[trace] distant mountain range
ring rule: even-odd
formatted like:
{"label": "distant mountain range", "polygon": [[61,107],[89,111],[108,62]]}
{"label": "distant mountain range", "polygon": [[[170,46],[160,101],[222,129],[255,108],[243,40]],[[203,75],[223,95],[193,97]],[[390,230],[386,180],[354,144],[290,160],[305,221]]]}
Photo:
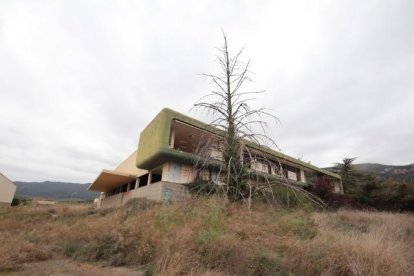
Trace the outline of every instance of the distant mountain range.
{"label": "distant mountain range", "polygon": [[[355,170],[375,176],[381,179],[393,179],[401,181],[414,181],[414,163],[410,165],[397,166],[391,165],[386,165],[375,163],[362,163],[360,164],[354,164],[353,166]],[[335,171],[335,169],[331,167],[327,170]]]}
{"label": "distant mountain range", "polygon": [[394,179],[404,181],[414,181],[414,163],[410,165],[397,166],[389,165],[385,165],[374,163],[364,163],[360,164],[354,164],[354,168],[362,172],[368,173],[376,176],[382,179]]}
{"label": "distant mountain range", "polygon": [[56,182],[47,181],[43,182],[23,182],[17,181],[13,183],[16,184],[16,196],[20,197],[29,198],[38,197],[51,199],[56,200],[75,200],[73,201],[82,200],[91,200],[99,196],[99,193],[86,191],[90,184],[89,183],[85,184],[74,183]]}
{"label": "distant mountain range", "polygon": [[[99,196],[99,193],[86,191],[90,184],[69,183],[45,181],[46,182],[23,182],[17,181],[13,183],[17,185],[16,196],[28,198],[38,197],[56,200],[91,200]],[[400,166],[386,165],[374,163],[362,163],[353,165],[355,169],[361,172],[373,175],[381,179],[395,179],[401,181],[414,181],[414,163],[410,165]],[[325,168],[331,171],[336,171],[331,167],[329,168]]]}

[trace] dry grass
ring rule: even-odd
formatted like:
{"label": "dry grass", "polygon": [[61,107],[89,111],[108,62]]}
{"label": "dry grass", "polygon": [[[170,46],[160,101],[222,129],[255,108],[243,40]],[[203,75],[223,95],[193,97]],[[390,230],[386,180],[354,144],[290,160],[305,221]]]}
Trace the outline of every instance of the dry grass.
{"label": "dry grass", "polygon": [[285,245],[292,264],[292,272],[302,272],[307,270],[309,274],[338,275],[412,275],[413,271],[414,251],[414,215],[370,212],[340,211],[334,214],[322,213],[315,213],[313,217],[318,229],[318,235],[308,242],[294,241]]}
{"label": "dry grass", "polygon": [[57,206],[47,209],[33,209],[29,207],[21,207],[0,211],[0,272],[18,270],[23,263],[66,257],[77,261],[90,262],[111,266],[134,266],[150,275],[355,275],[414,275],[414,216],[410,214],[347,211],[343,210],[336,213],[322,213],[307,211],[302,209],[290,210],[269,207],[265,205],[255,205],[251,212],[239,204],[226,204],[214,199],[168,205],[156,205],[146,202],[136,202],[123,209],[96,211],[85,207]]}

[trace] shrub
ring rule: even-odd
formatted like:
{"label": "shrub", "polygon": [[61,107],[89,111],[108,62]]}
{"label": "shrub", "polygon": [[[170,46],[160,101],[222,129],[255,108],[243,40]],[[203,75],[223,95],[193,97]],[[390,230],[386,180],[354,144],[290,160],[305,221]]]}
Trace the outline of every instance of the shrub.
{"label": "shrub", "polygon": [[14,197],[12,201],[11,206],[26,205],[29,203],[29,200],[25,199],[26,198]]}
{"label": "shrub", "polygon": [[197,236],[197,242],[202,245],[205,245],[209,243],[217,241],[219,237],[223,232],[225,228],[226,223],[225,219],[225,215],[221,206],[217,205],[211,204],[208,209],[204,213],[202,218],[203,228],[199,232]]}
{"label": "shrub", "polygon": [[248,275],[256,275],[260,276],[275,275],[279,275],[281,276],[286,275],[290,274],[284,270],[282,263],[279,256],[273,252],[269,252],[263,248],[263,251],[254,258],[250,265]]}
{"label": "shrub", "polygon": [[322,179],[318,179],[309,189],[309,191],[319,197],[327,205],[332,208],[337,209],[341,207],[356,208],[362,208],[362,205],[353,200],[349,195],[343,194],[334,193],[334,189],[331,183],[327,181]]}
{"label": "shrub", "polygon": [[311,214],[300,210],[298,211],[289,211],[285,214],[277,219],[276,223],[280,231],[285,234],[292,234],[302,240],[313,239],[317,234],[317,228],[315,223],[311,216]]}
{"label": "shrub", "polygon": [[272,189],[268,191],[264,190],[254,196],[253,201],[260,204],[265,203],[270,204],[276,203],[283,207],[290,208],[300,208],[313,209],[313,204],[306,195],[299,191],[294,190],[290,187],[280,184],[272,184]]}
{"label": "shrub", "polygon": [[78,252],[81,246],[80,245],[78,242],[70,241],[69,242],[65,242],[62,246],[62,250],[65,256],[70,257],[74,257]]}

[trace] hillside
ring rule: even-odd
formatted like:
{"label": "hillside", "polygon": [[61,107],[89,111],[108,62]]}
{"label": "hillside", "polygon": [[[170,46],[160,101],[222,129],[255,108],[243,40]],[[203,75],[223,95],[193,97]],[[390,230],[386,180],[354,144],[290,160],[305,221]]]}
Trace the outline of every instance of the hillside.
{"label": "hillside", "polygon": [[17,188],[16,192],[16,196],[28,198],[39,197],[57,200],[91,200],[99,196],[99,193],[86,191],[90,184],[71,183],[46,181],[44,182],[23,182],[17,181],[13,183],[15,183]]}
{"label": "hillside", "polygon": [[363,163],[359,164],[355,164],[354,167],[357,170],[362,172],[371,174],[378,177],[382,179],[389,179],[391,178],[402,181],[410,181],[410,180],[414,181],[414,163],[410,165],[398,166],[390,165],[386,165],[374,163]]}
{"label": "hillside", "polygon": [[[410,165],[397,166],[395,165],[386,165],[375,163],[361,163],[359,164],[352,164],[353,168],[359,172],[369,174],[377,177],[382,180],[389,179],[393,179],[401,181],[414,181],[414,163]],[[324,169],[334,172],[338,171],[333,167],[329,167]]]}

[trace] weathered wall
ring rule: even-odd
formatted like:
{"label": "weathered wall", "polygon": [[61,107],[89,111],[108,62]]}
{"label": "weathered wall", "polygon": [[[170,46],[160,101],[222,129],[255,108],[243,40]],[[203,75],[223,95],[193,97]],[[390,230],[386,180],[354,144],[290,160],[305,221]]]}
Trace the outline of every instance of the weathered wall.
{"label": "weathered wall", "polygon": [[146,198],[151,200],[160,201],[181,201],[186,200],[189,196],[184,185],[179,184],[175,183],[163,182],[158,182],[137,189],[131,190],[127,192],[108,197],[103,199],[100,206],[103,208],[117,208],[122,206],[126,204],[128,200],[135,198]]}
{"label": "weathered wall", "polygon": [[14,197],[16,189],[16,186],[8,179],[4,176],[5,175],[0,174],[0,203],[5,203],[9,205],[10,205]]}
{"label": "weathered wall", "polygon": [[289,171],[288,169],[287,174],[287,178],[290,180],[298,181],[296,180],[298,180],[297,175],[297,173],[295,172]]}
{"label": "weathered wall", "polygon": [[156,183],[150,184],[146,186],[135,189],[124,193],[123,204],[124,205],[129,199],[136,198],[142,198],[144,197],[148,199],[153,200],[159,201],[161,198],[161,196],[162,182],[158,182]]}
{"label": "weathered wall", "polygon": [[166,201],[175,201],[173,202],[180,201],[184,201],[190,198],[190,195],[187,190],[185,186],[185,185],[175,183],[163,182],[161,183],[163,184],[162,191],[162,195],[161,200]]}
{"label": "weathered wall", "polygon": [[193,167],[188,165],[171,162],[168,162],[163,165],[162,177],[162,181],[176,183],[188,183],[192,182],[193,178]]}
{"label": "weathered wall", "polygon": [[251,162],[251,169],[261,172],[263,172],[267,173],[268,171],[268,164],[263,162],[257,161],[259,160],[252,159]]}
{"label": "weathered wall", "polygon": [[[169,109],[163,109],[141,133],[137,155],[137,166],[141,168],[152,169],[164,163],[172,161],[183,164],[189,164],[197,159],[197,155],[172,149],[171,150],[169,136],[173,119],[190,125],[196,128],[205,129],[213,133],[220,135],[221,131],[202,122],[192,118]],[[268,154],[273,157],[278,158],[288,165],[301,168],[301,167],[330,176],[339,180],[341,178],[336,174],[331,172],[317,167],[305,162],[273,150],[267,147],[263,147],[247,141],[243,141],[247,146],[260,152]],[[265,171],[263,168],[258,171]],[[220,163],[215,164],[219,167]]]}
{"label": "weathered wall", "polygon": [[104,198],[101,202],[100,207],[105,208],[117,208],[121,206],[123,194],[121,193],[119,194],[114,195]]}

